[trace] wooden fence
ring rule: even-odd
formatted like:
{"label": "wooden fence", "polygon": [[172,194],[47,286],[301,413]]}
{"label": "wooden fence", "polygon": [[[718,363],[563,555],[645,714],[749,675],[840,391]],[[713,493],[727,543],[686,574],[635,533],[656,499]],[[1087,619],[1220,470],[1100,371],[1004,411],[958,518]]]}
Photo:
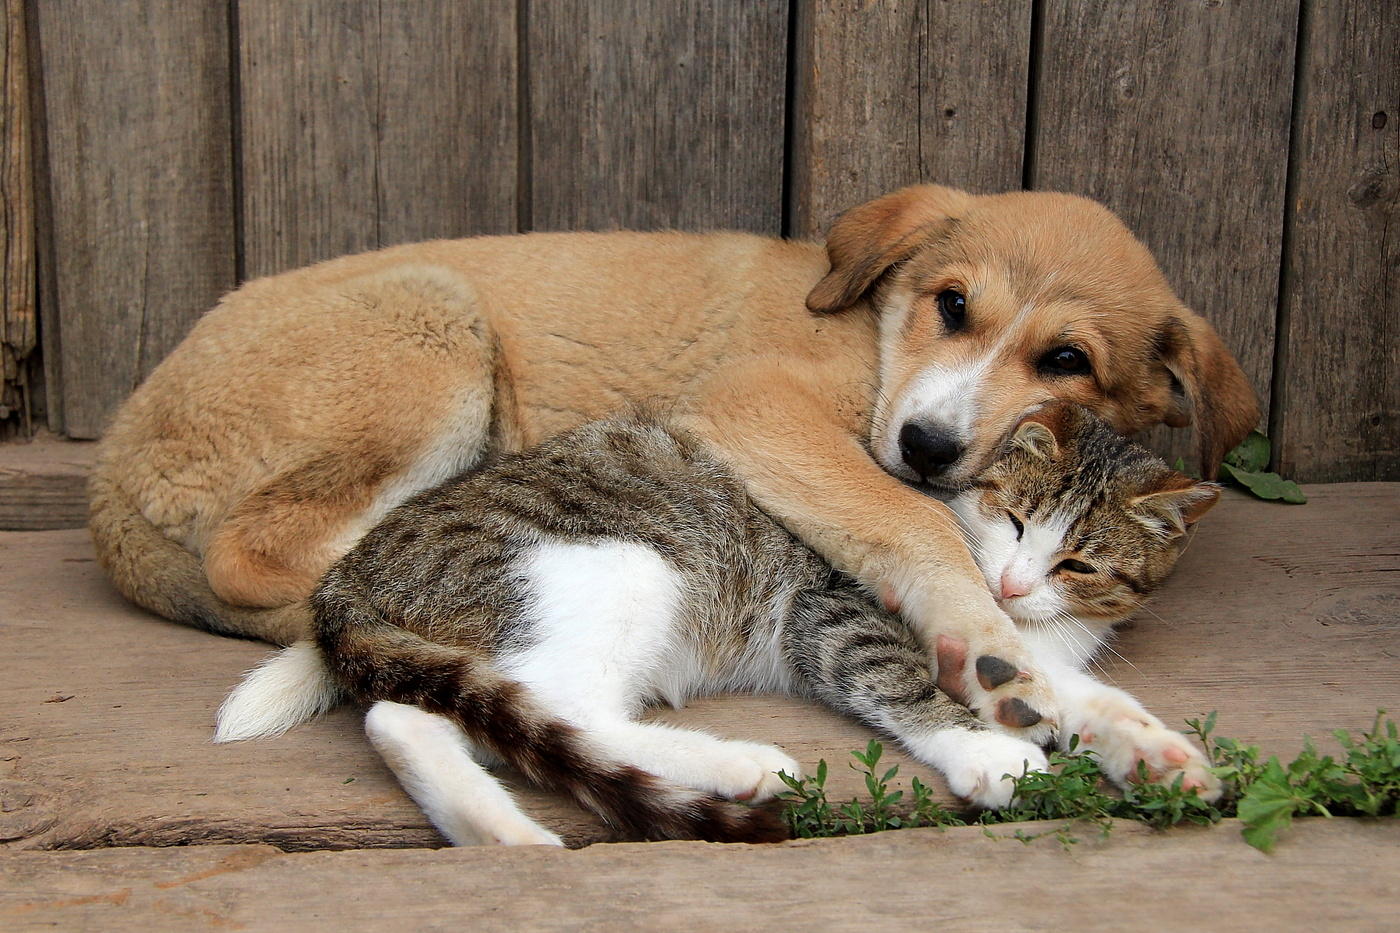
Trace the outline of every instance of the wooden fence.
{"label": "wooden fence", "polygon": [[1261,394],[1281,469],[1311,481],[1400,478],[1400,222],[1400,15],[1391,0],[1004,0],[889,0],[27,0],[7,0],[3,174],[6,223],[3,416],[13,434],[41,423],[75,438],[97,437],[108,414],[220,295],[244,280],[350,251],[433,237],[546,229],[731,228],[797,236],[819,235],[839,209],[903,184],[930,179],[984,192],[1025,187],[1081,192],[1110,204],[1155,251],[1182,297],[1217,324]]}

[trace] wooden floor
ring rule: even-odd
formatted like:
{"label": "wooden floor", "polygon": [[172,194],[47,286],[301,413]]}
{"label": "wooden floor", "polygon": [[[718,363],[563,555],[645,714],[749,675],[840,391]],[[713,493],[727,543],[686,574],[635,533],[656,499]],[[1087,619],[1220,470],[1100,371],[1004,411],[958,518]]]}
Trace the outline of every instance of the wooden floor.
{"label": "wooden floor", "polygon": [[[261,644],[217,638],[156,619],[121,602],[101,577],[84,531],[0,532],[0,928],[271,928],[290,915],[312,928],[425,929],[491,919],[486,928],[708,928],[753,925],[973,929],[1051,925],[1111,929],[1135,924],[1184,929],[1193,915],[1213,921],[1197,928],[1385,928],[1400,890],[1400,823],[1314,822],[1299,827],[1270,859],[1242,844],[1236,825],[1159,834],[1122,826],[1105,842],[1087,841],[1065,853],[1049,838],[1033,845],[987,839],[976,829],[756,847],[680,843],[600,846],[573,852],[448,850],[366,747],[355,711],[346,708],[275,740],[216,747],[209,742],[214,710],[241,673],[268,652]],[[1378,707],[1400,708],[1400,483],[1312,486],[1304,508],[1257,502],[1232,493],[1205,522],[1171,582],[1102,665],[1106,677],[1140,695],[1168,722],[1218,709],[1221,732],[1291,755],[1308,732],[1328,746],[1330,729],[1365,727]],[[857,778],[842,765],[849,749],[865,745],[866,730],[803,702],[766,698],[714,698],[661,716],[726,735],[778,742],[808,767],[827,757],[837,793],[854,794]],[[605,828],[553,796],[522,790],[525,807],[576,845],[606,840]],[[929,773],[903,760],[902,778]]]}

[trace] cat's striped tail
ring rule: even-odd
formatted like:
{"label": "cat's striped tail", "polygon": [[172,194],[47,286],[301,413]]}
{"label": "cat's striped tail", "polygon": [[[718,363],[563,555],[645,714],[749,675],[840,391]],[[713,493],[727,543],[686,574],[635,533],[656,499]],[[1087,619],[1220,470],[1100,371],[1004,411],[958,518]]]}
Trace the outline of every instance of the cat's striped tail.
{"label": "cat's striped tail", "polygon": [[539,784],[561,789],[631,839],[698,839],[727,842],[771,842],[788,838],[789,831],[775,807],[751,807],[673,783],[617,759],[585,731],[553,715],[539,704],[525,685],[501,675],[480,654],[427,640],[386,620],[351,596],[342,598],[331,585],[312,598],[316,637],[330,671],[348,691],[366,701],[391,700],[450,718],[477,742]]}

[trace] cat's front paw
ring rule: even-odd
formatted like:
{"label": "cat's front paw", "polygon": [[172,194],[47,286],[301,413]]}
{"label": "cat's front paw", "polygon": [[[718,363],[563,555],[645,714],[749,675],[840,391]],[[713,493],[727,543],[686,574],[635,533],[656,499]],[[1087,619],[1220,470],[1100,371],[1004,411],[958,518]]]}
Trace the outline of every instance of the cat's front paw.
{"label": "cat's front paw", "polygon": [[911,747],[915,754],[942,772],[953,793],[982,808],[997,809],[1007,806],[1012,800],[1014,788],[1012,777],[1018,777],[1026,771],[1045,771],[1048,767],[1047,757],[1038,746],[1014,737],[990,731],[954,729],[946,729],[934,734],[919,747]]}
{"label": "cat's front paw", "polygon": [[1079,737],[1078,751],[1091,751],[1098,756],[1102,770],[1117,786],[1126,787],[1141,780],[1139,765],[1145,763],[1148,780],[1170,785],[1180,776],[1184,790],[1195,789],[1200,797],[1208,801],[1218,800],[1222,791],[1221,781],[1211,772],[1208,760],[1184,735],[1167,727],[1127,694],[1114,690],[1080,702],[1066,717],[1066,737],[1076,733]]}
{"label": "cat's front paw", "polygon": [[1049,680],[1036,669],[1023,647],[1014,642],[977,644],[974,649],[967,640],[939,634],[937,641],[937,686],[952,698],[966,706],[987,723],[1028,742],[1045,744],[1055,739],[1058,723],[1055,694]]}

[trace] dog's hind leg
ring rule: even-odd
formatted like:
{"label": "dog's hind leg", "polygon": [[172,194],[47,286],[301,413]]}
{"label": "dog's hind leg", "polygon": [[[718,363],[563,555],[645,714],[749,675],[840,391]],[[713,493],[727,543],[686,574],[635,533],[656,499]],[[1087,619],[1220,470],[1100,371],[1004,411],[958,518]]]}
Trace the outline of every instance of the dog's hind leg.
{"label": "dog's hind leg", "polygon": [[343,284],[325,299],[337,306],[316,318],[317,340],[301,336],[318,358],[300,363],[299,372],[314,384],[287,385],[288,399],[277,435],[305,438],[307,444],[268,455],[268,473],[214,528],[204,551],[204,568],[212,590],[226,602],[248,606],[279,606],[308,596],[319,576],[389,509],[409,496],[477,463],[491,444],[497,416],[495,339],[467,286],[441,269],[406,269]]}
{"label": "dog's hind leg", "polygon": [[525,815],[502,785],[479,764],[475,750],[463,731],[448,719],[414,707],[382,700],[370,708],[365,721],[366,735],[409,795],[421,808],[433,824],[453,845],[563,845],[560,838]]}

